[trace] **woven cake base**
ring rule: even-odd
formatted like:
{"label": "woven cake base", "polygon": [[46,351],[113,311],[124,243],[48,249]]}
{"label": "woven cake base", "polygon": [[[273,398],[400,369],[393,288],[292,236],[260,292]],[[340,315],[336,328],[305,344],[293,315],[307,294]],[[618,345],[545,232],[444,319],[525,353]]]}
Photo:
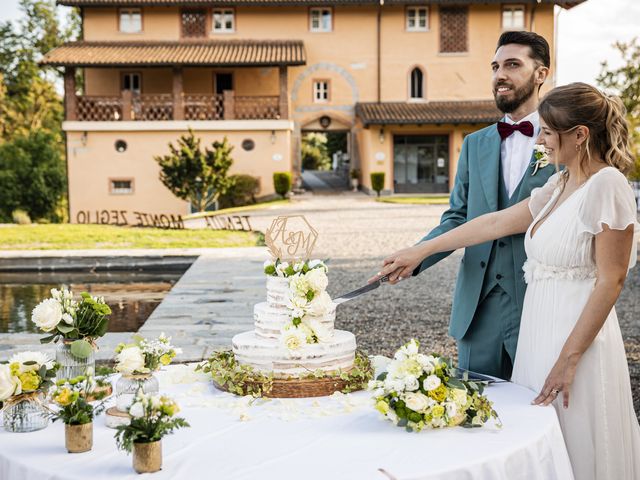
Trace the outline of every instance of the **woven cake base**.
{"label": "woven cake base", "polygon": [[[272,383],[272,387],[268,392],[263,394],[264,397],[275,398],[301,398],[329,396],[336,392],[341,391],[348,386],[348,382],[338,377],[326,377],[322,378],[316,378],[298,379],[294,378],[284,379],[273,378]],[[244,394],[248,394],[252,387],[259,387],[263,383],[247,381],[243,388]],[[214,382],[217,388],[228,392],[228,390]],[[352,387],[351,391],[359,390]]]}

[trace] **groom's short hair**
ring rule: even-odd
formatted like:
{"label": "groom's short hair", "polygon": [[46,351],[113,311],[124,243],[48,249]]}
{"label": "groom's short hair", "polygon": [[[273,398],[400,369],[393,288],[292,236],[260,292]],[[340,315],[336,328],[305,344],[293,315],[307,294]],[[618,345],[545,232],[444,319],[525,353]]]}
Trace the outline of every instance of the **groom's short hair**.
{"label": "groom's short hair", "polygon": [[550,67],[550,48],[546,39],[540,35],[536,33],[528,31],[509,31],[502,33],[497,43],[496,51],[502,46],[509,44],[516,44],[528,46],[530,47],[530,57],[548,68]]}

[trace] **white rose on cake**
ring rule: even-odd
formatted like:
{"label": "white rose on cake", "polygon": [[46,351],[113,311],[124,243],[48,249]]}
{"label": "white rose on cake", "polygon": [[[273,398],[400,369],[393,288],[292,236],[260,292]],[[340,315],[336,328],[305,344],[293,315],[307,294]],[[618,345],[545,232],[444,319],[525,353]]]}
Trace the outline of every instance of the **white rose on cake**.
{"label": "white rose on cake", "polygon": [[331,333],[327,327],[317,320],[305,318],[304,323],[306,323],[313,332],[319,343],[327,343],[331,341],[332,337]]}
{"label": "white rose on cake", "polygon": [[316,268],[318,269],[313,269],[307,272],[305,276],[311,288],[317,293],[325,291],[328,285],[328,278],[326,274],[322,268]]}
{"label": "white rose on cake", "polygon": [[42,331],[49,332],[55,329],[62,319],[63,312],[60,303],[56,300],[51,298],[42,301],[32,310],[32,320]]}
{"label": "white rose on cake", "polygon": [[316,316],[316,317],[325,315],[328,312],[334,307],[333,301],[327,292],[323,291],[318,295],[316,295],[312,301],[308,305],[306,309],[309,315]]}
{"label": "white rose on cake", "polygon": [[297,274],[289,279],[289,288],[290,292],[296,296],[305,297],[311,289],[308,281],[304,275]]}
{"label": "white rose on cake", "polygon": [[148,371],[145,367],[145,358],[141,349],[137,346],[130,346],[123,349],[117,354],[116,359],[117,364],[115,369],[118,371],[125,374],[132,374],[135,372],[144,373]]}
{"label": "white rose on cake", "polygon": [[298,351],[304,347],[307,342],[307,338],[306,334],[303,330],[292,325],[289,325],[282,331],[280,339],[282,345],[291,353]]}
{"label": "white rose on cake", "polygon": [[0,364],[0,402],[4,401],[15,394],[21,394],[21,384],[19,379],[11,374],[10,366],[7,364]]}

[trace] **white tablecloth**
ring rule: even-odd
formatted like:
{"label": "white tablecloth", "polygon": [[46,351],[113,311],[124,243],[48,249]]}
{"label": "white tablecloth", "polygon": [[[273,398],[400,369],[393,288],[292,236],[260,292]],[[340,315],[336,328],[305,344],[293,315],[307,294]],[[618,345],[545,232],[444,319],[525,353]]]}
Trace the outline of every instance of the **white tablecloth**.
{"label": "white tablecloth", "polygon": [[[556,414],[552,407],[530,406],[535,394],[527,389],[507,383],[493,385],[486,390],[505,424],[501,430],[492,425],[479,429],[456,428],[418,433],[408,433],[386,421],[371,406],[367,392],[316,399],[264,400],[253,401],[220,392],[211,386],[207,378],[193,373],[190,367],[179,365],[159,374],[162,392],[174,397],[182,407],[181,415],[191,424],[191,428],[179,430],[163,439],[163,470],[152,475],[154,479],[191,480],[206,479],[349,480],[422,479],[455,480],[478,479],[533,480],[572,479],[571,469]],[[23,434],[9,433],[0,428],[0,480],[38,480],[140,478],[132,469],[132,456],[116,449],[113,430],[106,428],[102,415],[94,423],[94,446],[91,452],[69,455],[64,448],[64,426],[58,422],[41,431]]]}

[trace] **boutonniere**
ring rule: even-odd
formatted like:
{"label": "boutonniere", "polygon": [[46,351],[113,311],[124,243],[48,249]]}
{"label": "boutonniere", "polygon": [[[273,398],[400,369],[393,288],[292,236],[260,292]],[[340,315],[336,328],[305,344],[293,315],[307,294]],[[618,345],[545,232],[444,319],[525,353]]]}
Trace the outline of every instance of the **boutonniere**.
{"label": "boutonniere", "polygon": [[549,160],[548,155],[544,146],[540,144],[536,144],[534,148],[534,156],[535,160],[530,166],[534,167],[533,173],[530,175],[534,176],[537,173],[539,169],[543,168],[549,165]]}

